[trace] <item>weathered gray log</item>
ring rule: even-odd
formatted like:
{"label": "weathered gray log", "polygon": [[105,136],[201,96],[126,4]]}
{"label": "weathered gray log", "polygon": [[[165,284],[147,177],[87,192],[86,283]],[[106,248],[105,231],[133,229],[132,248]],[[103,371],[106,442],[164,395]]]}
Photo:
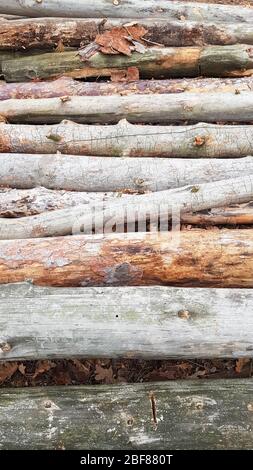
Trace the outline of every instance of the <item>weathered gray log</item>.
{"label": "weathered gray log", "polygon": [[121,27],[129,23],[135,23],[148,30],[144,37],[144,44],[147,39],[146,45],[157,43],[167,47],[172,46],[188,46],[212,44],[213,45],[230,45],[238,43],[253,45],[253,33],[251,25],[234,23],[223,23],[200,21],[171,21],[171,19],[162,18],[132,19],[126,20],[125,18],[113,19],[108,19],[90,18],[86,19],[62,18],[37,18],[35,19],[26,19],[1,22],[0,50],[21,50],[37,48],[46,50],[55,48],[59,43],[68,47],[78,47],[86,45],[95,40],[97,34],[102,33],[115,27]]}
{"label": "weathered gray log", "polygon": [[159,383],[63,387],[53,387],[14,389],[1,388],[0,393],[0,446],[2,450],[51,449],[105,450],[125,449],[172,450],[166,452],[173,463],[173,449],[202,449],[207,450],[252,449],[252,398],[253,388],[252,379],[227,380],[218,380],[172,381],[165,383]]}
{"label": "weathered gray log", "polygon": [[183,2],[162,0],[158,2],[155,0],[138,0],[137,4],[135,0],[121,0],[118,2],[109,2],[106,0],[76,0],[43,0],[43,2],[36,2],[33,0],[22,0],[21,4],[19,0],[1,0],[0,13],[33,17],[43,16],[76,17],[111,17],[140,18],[153,16],[154,17],[166,17],[170,19],[174,18],[183,20],[187,19],[194,20],[226,21],[247,22],[251,23],[253,19],[253,13],[251,8],[247,8],[242,6],[234,6],[211,4],[197,4],[194,2]]}
{"label": "weathered gray log", "polygon": [[215,125],[203,123],[190,126],[150,126],[132,125],[124,120],[115,126],[101,126],[81,125],[68,121],[64,121],[57,125],[22,125],[0,124],[0,152],[52,154],[58,152],[65,154],[124,157],[165,157],[196,158],[200,157],[211,158],[235,158],[253,155],[253,125]]}
{"label": "weathered gray log", "polygon": [[223,230],[193,230],[169,233],[134,233],[95,235],[84,235],[52,238],[17,240],[0,241],[0,284],[22,282],[30,279],[36,285],[67,287],[72,286],[126,286],[165,285],[191,287],[253,287],[253,231],[249,229]]}
{"label": "weathered gray log", "polygon": [[146,219],[148,218],[156,224],[156,230],[158,230],[158,219],[167,220],[166,229],[168,231],[168,222],[175,213],[178,220],[182,213],[202,211],[214,207],[222,207],[232,204],[250,202],[253,198],[253,175],[201,184],[195,186],[191,185],[170,190],[160,191],[154,193],[134,196],[128,199],[110,200],[101,204],[97,204],[92,207],[85,204],[74,207],[17,219],[0,219],[0,240],[48,237],[84,233],[88,234],[97,233],[103,233],[104,228],[112,232],[115,225],[118,231],[122,231],[125,223],[132,227],[138,221],[138,230],[146,232]]}
{"label": "weathered gray log", "polygon": [[[252,317],[253,303],[253,291],[248,289],[221,289],[148,287],[62,288],[35,287],[28,283],[23,285],[11,284],[0,286],[0,361],[45,359],[78,357],[87,358],[108,357],[112,358],[125,357],[149,359],[188,358],[251,357],[253,348],[253,321]],[[241,326],[238,336],[238,322]]]}
{"label": "weathered gray log", "polygon": [[[108,200],[111,200],[119,197],[124,198],[131,195],[120,192],[84,192],[57,190],[50,190],[43,187],[38,187],[28,190],[20,190],[0,187],[0,217],[14,218],[38,214],[48,211],[70,207],[82,204],[93,205],[100,204]],[[249,216],[251,211],[246,211]],[[240,209],[240,213],[245,214]]]}
{"label": "weathered gray log", "polygon": [[88,58],[84,53],[85,57],[81,58],[81,52],[72,51],[59,53],[55,52],[21,57],[11,60],[2,60],[2,75],[7,82],[22,82],[28,80],[56,77],[66,74],[75,78],[102,77],[110,77],[114,74],[132,67],[137,67],[140,73],[141,78],[168,78],[205,76],[210,77],[240,77],[253,75],[253,59],[251,48],[247,45],[238,44],[229,46],[169,47],[155,47],[147,48],[143,53],[133,52],[131,56],[117,55],[108,55],[98,52]]}
{"label": "weathered gray log", "polygon": [[193,93],[158,95],[138,95],[137,99],[135,95],[123,96],[116,95],[96,97],[90,96],[60,98],[34,99],[13,99],[0,101],[0,117],[11,123],[58,123],[63,119],[71,119],[81,123],[115,123],[122,119],[126,119],[130,122],[135,123],[144,122],[170,123],[180,121],[196,122],[200,121],[213,122],[225,121],[230,122],[245,122],[253,120],[253,92],[243,92],[239,94],[229,93]]}
{"label": "weathered gray log", "polygon": [[[24,190],[5,188],[0,188],[0,217],[13,218],[39,214],[43,212],[66,208],[84,204],[92,206],[117,198],[127,198],[131,197],[131,193],[117,192],[89,192],[89,193],[73,191],[50,190],[42,187],[37,187],[32,189]],[[240,224],[244,225],[253,224],[253,203],[251,202],[230,207],[209,209],[208,211],[199,211],[198,213],[186,214],[181,214],[180,220],[182,224],[207,225],[236,225]]]}
{"label": "weathered gray log", "polygon": [[0,82],[0,100],[15,98],[47,98],[65,96],[94,96],[118,94],[124,95],[133,94],[148,94],[153,93],[158,94],[190,92],[200,93],[209,92],[227,92],[238,93],[244,91],[253,91],[253,77],[233,78],[206,78],[184,79],[154,80],[142,80],[131,82],[86,82],[74,80],[70,77],[63,77],[53,80],[38,82],[10,83]]}
{"label": "weathered gray log", "polygon": [[[69,191],[86,191],[99,192],[128,190],[133,191],[158,191],[175,188],[191,184],[206,183],[245,176],[253,174],[253,156],[237,159],[206,159],[150,158],[146,160],[139,158],[123,157],[119,158],[111,157],[106,158],[69,155],[49,154],[11,154],[0,153],[0,185],[20,189],[30,189],[40,185],[50,189],[61,189]],[[94,146],[92,138],[90,146]]]}

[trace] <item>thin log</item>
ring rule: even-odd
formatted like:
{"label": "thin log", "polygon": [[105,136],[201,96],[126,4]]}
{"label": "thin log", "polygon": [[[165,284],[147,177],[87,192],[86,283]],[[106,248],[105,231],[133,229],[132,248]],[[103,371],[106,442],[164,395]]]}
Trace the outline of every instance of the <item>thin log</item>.
{"label": "thin log", "polygon": [[[153,450],[160,449],[205,450],[252,449],[252,399],[253,387],[251,379],[224,380],[214,380],[174,381],[159,383],[62,387],[33,387],[21,389],[0,388],[1,407],[0,424],[0,441],[3,450],[22,450],[67,449],[82,450],[107,449],[111,450],[134,449]],[[173,464],[173,451],[167,452]],[[89,462],[84,457],[83,463],[89,466]],[[102,458],[89,455],[93,459]]]}
{"label": "thin log", "polygon": [[86,204],[92,206],[120,197],[123,198],[128,197],[131,195],[120,192],[83,192],[59,190],[50,190],[43,187],[37,187],[27,190],[4,188],[0,187],[0,217],[13,218],[39,214],[44,212],[71,207],[82,204]]}
{"label": "thin log", "polygon": [[120,158],[110,157],[105,158],[68,155],[48,154],[8,154],[0,153],[0,185],[20,189],[30,189],[40,185],[50,189],[61,189],[69,191],[105,192],[110,191],[158,191],[176,188],[187,185],[203,183],[246,176],[253,173],[253,157],[247,157],[240,159],[205,159],[149,158],[149,159],[125,157]]}
{"label": "thin log", "polygon": [[[11,218],[25,217],[31,215],[36,215],[44,212],[76,206],[82,204],[87,204],[91,206],[102,204],[102,202],[111,201],[116,198],[127,198],[131,197],[131,193],[117,192],[89,192],[89,193],[73,191],[50,190],[42,187],[37,187],[29,190],[23,190],[4,188],[0,188],[0,217]],[[182,224],[205,225],[249,225],[253,224],[253,204],[252,202],[224,208],[215,208],[196,213],[188,214],[182,214],[180,220]]]}
{"label": "thin log", "polygon": [[1,22],[0,50],[28,50],[36,48],[45,50],[55,49],[59,43],[66,47],[77,47],[84,46],[95,40],[97,34],[110,30],[115,27],[121,27],[128,23],[136,23],[140,26],[145,28],[147,32],[144,37],[144,43],[147,39],[147,44],[158,43],[167,47],[174,46],[197,46],[209,44],[216,45],[253,44],[253,33],[251,25],[247,24],[194,21],[174,21],[164,18],[130,19],[126,21],[126,18],[112,19],[108,19],[90,18],[86,19],[62,18],[37,18],[35,19],[26,19]]}
{"label": "thin log", "polygon": [[[200,289],[157,287],[146,287],[64,288],[51,288],[35,287],[28,283],[23,285],[11,284],[0,286],[0,346],[0,361],[32,360],[77,357],[87,358],[108,357],[112,358],[125,357],[148,359],[188,358],[251,357],[253,345],[252,338],[253,324],[252,320],[253,292],[247,289]],[[238,337],[238,321],[242,327]]]}
{"label": "thin log", "polygon": [[65,17],[100,17],[120,17],[131,18],[158,17],[162,16],[170,19],[193,20],[236,22],[245,22],[251,23],[253,20],[253,9],[242,6],[234,6],[211,4],[197,4],[194,2],[183,2],[162,0],[158,2],[155,0],[138,0],[138,4],[135,0],[122,0],[118,3],[105,0],[84,0],[51,0],[43,0],[43,2],[35,2],[32,0],[22,0],[21,4],[19,0],[1,0],[0,13],[33,17],[48,17],[52,16]]}
{"label": "thin log", "polygon": [[253,231],[249,229],[224,230],[199,230],[181,231],[179,241],[176,234],[167,233],[151,234],[140,233],[95,235],[85,235],[51,238],[0,241],[0,284],[10,283],[23,282],[29,279],[36,285],[67,287],[72,286],[108,286],[165,285],[191,287],[253,287]]}
{"label": "thin log", "polygon": [[253,77],[233,78],[221,78],[217,79],[213,78],[178,79],[160,80],[142,80],[131,82],[84,82],[75,80],[70,77],[62,77],[58,79],[48,81],[36,82],[12,83],[0,82],[0,100],[4,100],[12,98],[46,98],[66,96],[94,96],[118,94],[122,95],[137,94],[148,94],[153,93],[158,94],[175,93],[192,92],[196,93],[215,92],[224,92],[238,93],[245,91],[253,91]]}
{"label": "thin log", "polygon": [[[190,126],[149,126],[133,125],[124,120],[114,126],[95,126],[78,124],[68,121],[64,121],[57,125],[22,125],[0,124],[0,151],[7,153],[39,153],[52,154],[58,152],[65,154],[124,157],[146,157],[197,158],[201,157],[210,158],[232,158],[245,157],[253,154],[253,125],[215,125],[203,123]],[[225,102],[221,100],[220,105]]]}
{"label": "thin log", "polygon": [[142,122],[147,123],[151,122],[164,123],[171,123],[179,121],[196,122],[200,121],[211,122],[245,122],[253,120],[253,92],[244,92],[239,94],[231,93],[192,93],[160,95],[138,95],[138,100],[135,95],[123,96],[116,95],[96,97],[90,96],[59,98],[35,99],[13,99],[0,101],[0,117],[11,123],[58,123],[63,119],[68,119],[83,123],[114,123],[126,118],[129,122],[136,123]]}
{"label": "thin log", "polygon": [[145,231],[147,216],[153,222],[158,224],[158,218],[167,220],[166,229],[169,219],[174,216],[179,219],[180,213],[195,212],[215,207],[222,207],[233,204],[249,202],[253,199],[253,175],[197,185],[191,185],[176,189],[160,191],[154,193],[134,196],[126,200],[110,201],[91,207],[86,204],[71,208],[63,209],[18,219],[0,219],[0,240],[47,237],[84,233],[103,233],[104,230],[113,232],[113,227],[122,227],[126,223],[131,225],[138,221],[139,231]]}
{"label": "thin log", "polygon": [[140,73],[141,78],[159,78],[196,77],[200,76],[215,77],[240,77],[253,75],[253,59],[251,48],[247,45],[238,44],[229,46],[177,47],[155,47],[147,48],[144,53],[133,52],[130,57],[122,55],[108,55],[98,52],[91,56],[82,60],[79,54],[75,51],[64,52],[60,53],[56,52],[21,57],[11,60],[2,60],[2,75],[7,82],[22,82],[28,80],[53,78],[65,74],[74,78],[103,77],[110,77],[119,71],[126,70],[130,67],[137,67]]}

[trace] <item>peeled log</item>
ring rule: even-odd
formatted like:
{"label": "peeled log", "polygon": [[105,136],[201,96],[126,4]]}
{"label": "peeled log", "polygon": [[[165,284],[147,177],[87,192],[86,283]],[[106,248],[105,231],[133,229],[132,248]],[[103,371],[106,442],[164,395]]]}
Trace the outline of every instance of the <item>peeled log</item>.
{"label": "peeled log", "polygon": [[229,93],[191,93],[160,95],[138,95],[120,96],[116,95],[96,97],[92,96],[38,99],[13,99],[0,101],[0,117],[11,123],[58,123],[63,119],[68,119],[83,123],[116,123],[124,118],[133,123],[147,123],[151,122],[160,123],[174,123],[180,121],[196,122],[200,121],[211,122],[225,121],[230,122],[245,122],[253,120],[253,92],[243,92],[239,94]]}
{"label": "peeled log", "polygon": [[181,232],[178,241],[175,233],[146,234],[142,233],[98,235],[86,235],[53,238],[0,241],[0,284],[22,282],[29,279],[35,284],[47,286],[75,286],[166,285],[192,287],[253,287],[253,231],[249,229],[245,230],[223,230],[216,231],[193,230]]}
{"label": "peeled log", "polygon": [[123,225],[128,224],[128,231],[132,231],[138,221],[138,232],[146,232],[146,220],[150,218],[150,224],[155,226],[155,230],[158,230],[158,219],[163,220],[163,227],[159,230],[168,230],[168,222],[171,218],[174,225],[180,223],[180,214],[205,210],[215,207],[222,207],[232,204],[250,202],[253,198],[253,176],[243,177],[203,184],[196,186],[191,185],[170,190],[160,191],[150,194],[133,196],[127,200],[109,201],[94,206],[80,205],[69,209],[69,208],[18,219],[0,219],[0,239],[5,240],[12,239],[35,238],[53,236],[59,236],[83,233],[87,234],[108,232],[112,233],[115,226],[117,231],[121,233]]}
{"label": "peeled log", "polygon": [[50,16],[67,17],[104,17],[120,17],[129,18],[162,17],[170,19],[182,19],[196,20],[234,22],[244,22],[252,23],[253,19],[253,12],[251,8],[247,8],[243,6],[233,6],[201,3],[189,2],[160,0],[159,3],[155,0],[122,0],[117,4],[103,0],[66,0],[43,0],[43,2],[34,2],[34,0],[22,0],[21,4],[19,0],[1,0],[0,13],[15,15],[34,17],[46,17]]}
{"label": "peeled log", "polygon": [[[150,158],[146,160],[142,158],[114,157],[101,158],[82,156],[51,154],[8,154],[0,153],[0,185],[20,189],[29,189],[40,186],[50,189],[61,189],[69,191],[90,191],[95,192],[118,191],[160,191],[179,187],[191,184],[208,183],[215,181],[253,175],[253,157],[247,157],[240,159],[182,159]],[[95,146],[92,140],[91,144]]]}
{"label": "peeled log", "polygon": [[166,46],[190,46],[211,44],[214,45],[253,44],[253,33],[252,26],[247,24],[194,21],[172,21],[169,19],[161,18],[154,18],[140,19],[136,21],[136,18],[126,20],[125,18],[113,19],[90,18],[86,19],[62,18],[37,18],[32,20],[26,19],[1,22],[0,50],[27,50],[36,48],[45,50],[55,49],[59,42],[66,47],[82,47],[94,41],[98,33],[102,33],[115,27],[121,27],[128,23],[135,23],[148,30],[144,37],[144,41],[148,46],[154,42]]}
{"label": "peeled log", "polygon": [[213,78],[178,79],[160,80],[142,80],[131,82],[86,82],[75,80],[69,77],[62,77],[58,79],[39,82],[10,83],[0,82],[0,100],[4,100],[12,98],[47,98],[65,96],[94,96],[118,94],[122,95],[137,94],[148,94],[153,93],[158,94],[191,92],[198,93],[213,92],[227,92],[236,93],[244,91],[253,91],[253,77],[233,78],[221,78],[217,79]]}
{"label": "peeled log", "polygon": [[[235,158],[253,155],[253,125],[215,125],[203,123],[190,126],[149,126],[133,125],[125,121],[121,121],[115,126],[95,126],[78,124],[68,121],[64,121],[57,125],[15,125],[0,123],[0,152],[52,154],[58,152],[65,154],[123,157],[144,157],[197,158],[201,157],[210,158]],[[220,106],[224,101],[224,96]],[[137,104],[140,97],[138,95]],[[4,165],[9,164],[4,161]]]}
{"label": "peeled log", "polygon": [[74,78],[103,77],[110,77],[114,74],[132,67],[137,67],[140,73],[141,78],[167,78],[208,76],[212,77],[238,77],[249,76],[253,74],[253,60],[252,49],[247,45],[238,44],[229,46],[183,47],[155,47],[147,48],[144,53],[133,52],[131,56],[117,55],[108,55],[98,52],[88,58],[81,59],[80,55],[75,51],[59,53],[55,52],[21,57],[10,60],[2,60],[2,76],[8,82],[21,82],[36,79],[44,79],[68,75]]}
{"label": "peeled log", "polygon": [[[56,288],[37,287],[28,283],[0,285],[0,361],[34,360],[76,357],[87,358],[119,358],[126,357],[147,359],[198,358],[251,357],[253,344],[252,340],[253,326],[252,312],[253,308],[253,291],[248,289],[220,289],[152,287]],[[10,345],[7,351],[1,349],[4,344]],[[238,337],[238,322],[240,322],[240,334]]]}
{"label": "peeled log", "polygon": [[[73,191],[50,190],[42,187],[38,187],[28,190],[23,190],[4,188],[0,188],[0,217],[13,218],[39,214],[43,212],[66,208],[83,204],[94,205],[103,203],[101,202],[111,201],[116,198],[131,198],[131,194],[119,192],[89,192],[89,193]],[[234,225],[243,224],[241,225],[253,224],[253,202],[224,208],[214,208],[207,211],[189,214],[181,214],[180,222],[184,224],[207,225]]]}

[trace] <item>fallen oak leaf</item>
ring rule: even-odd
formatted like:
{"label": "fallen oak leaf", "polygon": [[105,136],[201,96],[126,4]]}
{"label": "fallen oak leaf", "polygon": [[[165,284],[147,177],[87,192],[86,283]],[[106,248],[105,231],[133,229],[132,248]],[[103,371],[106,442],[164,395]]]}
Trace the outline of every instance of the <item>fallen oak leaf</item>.
{"label": "fallen oak leaf", "polygon": [[8,363],[4,363],[0,364],[0,384],[2,384],[7,379],[11,378],[18,368],[18,366],[17,362],[6,362]]}
{"label": "fallen oak leaf", "polygon": [[43,361],[38,361],[37,365],[36,363],[36,368],[32,378],[35,379],[37,376],[42,374],[50,370],[51,368],[56,367],[56,364],[51,361],[47,360],[41,360]]}
{"label": "fallen oak leaf", "polygon": [[246,364],[249,363],[250,359],[248,358],[238,358],[240,359],[236,360],[235,371],[238,373],[240,373]]}

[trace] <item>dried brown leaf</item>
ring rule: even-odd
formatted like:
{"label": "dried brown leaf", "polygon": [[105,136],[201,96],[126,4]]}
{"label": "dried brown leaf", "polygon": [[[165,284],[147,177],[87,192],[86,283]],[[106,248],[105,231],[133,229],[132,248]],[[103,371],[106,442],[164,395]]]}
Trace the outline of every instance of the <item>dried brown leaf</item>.
{"label": "dried brown leaf", "polygon": [[113,378],[113,372],[112,367],[106,368],[105,368],[98,364],[96,364],[95,371],[95,380],[97,381],[101,381],[105,383],[111,383],[114,381]]}
{"label": "dried brown leaf", "polygon": [[4,382],[7,379],[11,378],[13,374],[17,371],[18,367],[18,366],[17,362],[6,362],[8,363],[4,363],[0,364],[0,384]]}
{"label": "dried brown leaf", "polygon": [[235,371],[238,373],[240,373],[246,364],[249,363],[250,359],[248,358],[238,358],[240,359],[236,360]]}
{"label": "dried brown leaf", "polygon": [[56,366],[56,364],[48,360],[41,360],[43,361],[38,361],[37,365],[36,363],[36,368],[34,374],[33,373],[33,378],[34,380],[37,376],[42,374],[48,371],[52,368]]}

